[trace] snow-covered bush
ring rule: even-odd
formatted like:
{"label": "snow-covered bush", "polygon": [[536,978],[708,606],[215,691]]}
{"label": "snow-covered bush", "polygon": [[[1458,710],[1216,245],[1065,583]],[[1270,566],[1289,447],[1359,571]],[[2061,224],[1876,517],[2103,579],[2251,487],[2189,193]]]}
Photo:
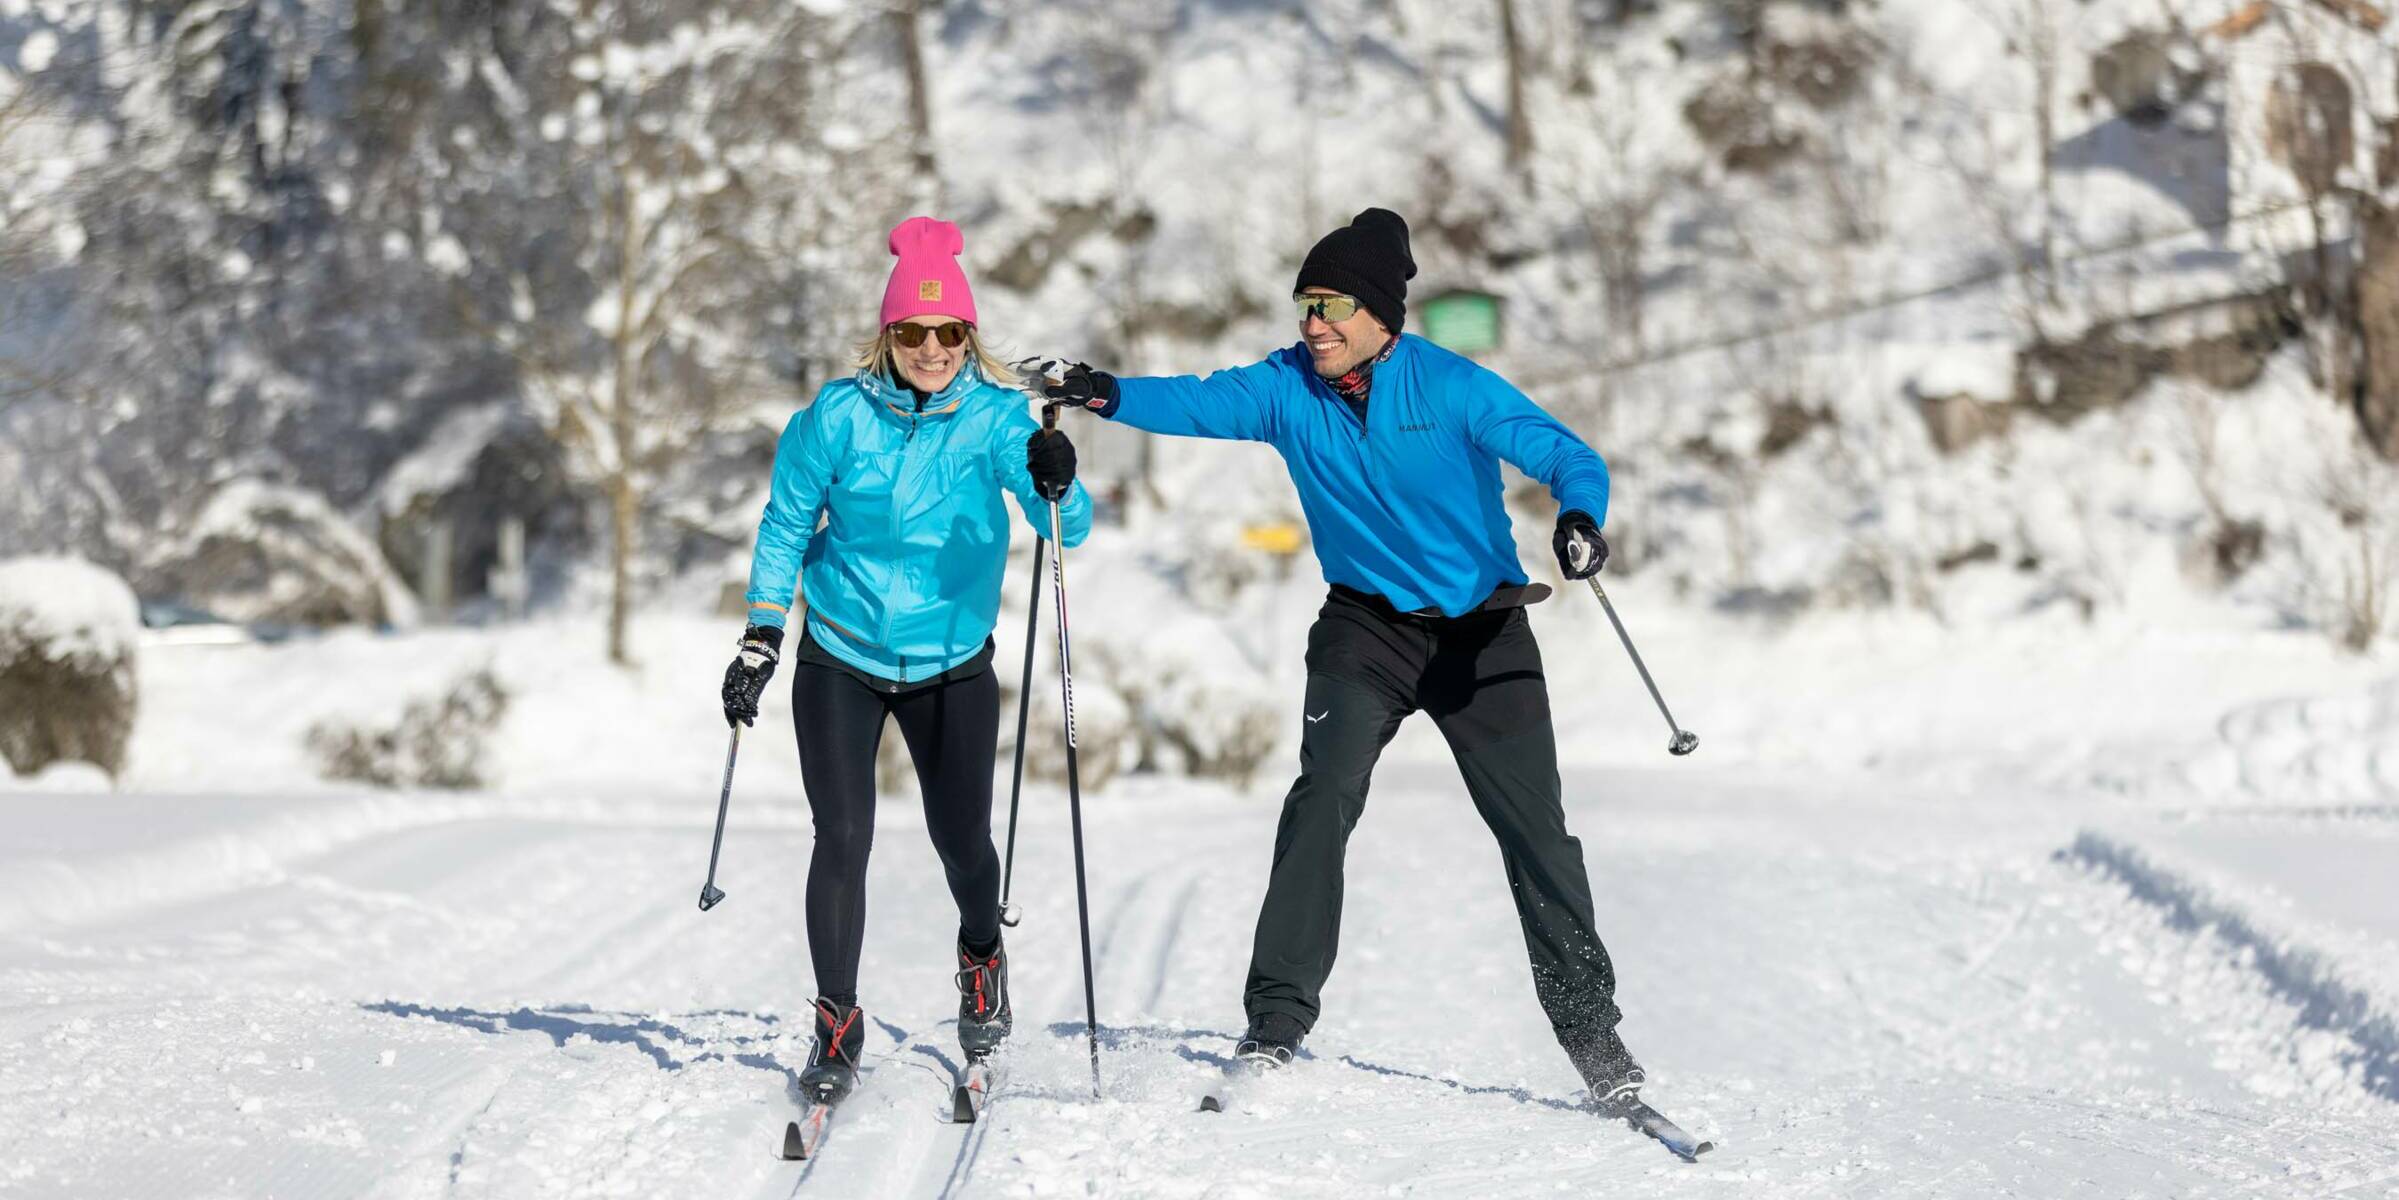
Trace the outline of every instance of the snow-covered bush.
{"label": "snow-covered bush", "polygon": [[488,667],[460,677],[442,697],[411,701],[394,726],[381,730],[341,721],[322,721],[310,727],[305,739],[325,778],[365,783],[384,788],[411,786],[452,789],[479,788],[487,783],[483,768],[485,744],[507,709],[510,693]]}
{"label": "snow-covered bush", "polygon": [[2326,631],[2347,650],[2363,653],[2389,629],[2399,578],[2399,474],[2372,454],[2361,438],[2352,437],[2322,451],[2321,473],[2311,488],[2316,505],[2297,505],[2288,538],[2293,555],[2285,599],[2310,623]]}
{"label": "snow-covered bush", "polygon": [[164,556],[167,564],[153,574],[160,585],[199,606],[237,620],[316,625],[355,623],[409,625],[417,619],[414,598],[390,567],[375,543],[315,492],[251,480],[237,480],[219,489],[183,532],[182,542]]}
{"label": "snow-covered bush", "polygon": [[31,774],[55,762],[92,762],[115,776],[121,769],[136,710],[135,644],[140,624],[138,600],[116,575],[80,559],[19,558],[0,564],[0,753],[17,772]]}
{"label": "snow-covered bush", "polygon": [[1158,614],[1158,619],[1143,624],[1139,639],[1095,637],[1087,659],[1090,669],[1123,695],[1133,714],[1136,762],[1145,767],[1247,786],[1264,760],[1279,746],[1285,722],[1283,704],[1263,674],[1247,663],[1219,622],[1196,614]]}
{"label": "snow-covered bush", "polygon": [[[1095,793],[1134,762],[1133,709],[1121,693],[1086,671],[1078,671],[1074,684],[1076,748],[1080,790]],[[1066,749],[1058,679],[1053,660],[1045,656],[1036,667],[1026,739],[1026,779],[1061,786],[1066,780]],[[1014,753],[1016,678],[1003,677],[1000,757],[1004,761]]]}

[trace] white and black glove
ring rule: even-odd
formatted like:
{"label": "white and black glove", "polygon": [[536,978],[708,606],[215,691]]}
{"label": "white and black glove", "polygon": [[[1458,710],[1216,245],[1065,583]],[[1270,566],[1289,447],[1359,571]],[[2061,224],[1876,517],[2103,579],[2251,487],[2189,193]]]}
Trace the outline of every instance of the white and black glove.
{"label": "white and black glove", "polygon": [[1553,547],[1565,578],[1569,580],[1581,580],[1596,575],[1604,565],[1609,553],[1608,546],[1597,525],[1588,514],[1580,510],[1567,510],[1560,513],[1553,538]]}
{"label": "white and black glove", "polygon": [[723,712],[729,724],[753,724],[759,712],[759,701],[779,659],[779,652],[784,630],[773,626],[752,625],[744,630],[739,651],[725,672],[722,690]]}
{"label": "white and black glove", "polygon": [[1113,417],[1120,395],[1116,377],[1080,362],[1069,364],[1051,360],[1040,364],[1044,397],[1052,402],[1087,408],[1103,417]]}

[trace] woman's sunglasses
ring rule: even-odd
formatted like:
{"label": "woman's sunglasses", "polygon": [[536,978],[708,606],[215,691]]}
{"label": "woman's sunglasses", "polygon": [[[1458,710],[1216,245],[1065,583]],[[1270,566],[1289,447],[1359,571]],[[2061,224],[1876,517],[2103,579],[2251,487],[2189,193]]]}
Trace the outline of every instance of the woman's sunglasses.
{"label": "woman's sunglasses", "polygon": [[887,328],[894,341],[903,348],[914,349],[922,346],[929,334],[937,337],[940,345],[946,348],[956,348],[964,343],[971,327],[961,322],[952,321],[936,326],[928,326],[908,322],[894,323]]}
{"label": "woman's sunglasses", "polygon": [[1311,315],[1332,324],[1344,321],[1355,315],[1362,303],[1356,298],[1344,295],[1328,295],[1297,293],[1292,298],[1298,308],[1299,318],[1303,324]]}

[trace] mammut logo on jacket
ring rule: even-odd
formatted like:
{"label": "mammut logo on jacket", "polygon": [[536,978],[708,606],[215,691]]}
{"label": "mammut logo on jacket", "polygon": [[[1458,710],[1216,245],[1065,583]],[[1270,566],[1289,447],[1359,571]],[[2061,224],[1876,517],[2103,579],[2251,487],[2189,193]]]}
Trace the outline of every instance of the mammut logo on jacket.
{"label": "mammut logo on jacket", "polygon": [[1404,423],[1399,426],[1399,430],[1403,432],[1426,432],[1433,431],[1436,427],[1431,423]]}

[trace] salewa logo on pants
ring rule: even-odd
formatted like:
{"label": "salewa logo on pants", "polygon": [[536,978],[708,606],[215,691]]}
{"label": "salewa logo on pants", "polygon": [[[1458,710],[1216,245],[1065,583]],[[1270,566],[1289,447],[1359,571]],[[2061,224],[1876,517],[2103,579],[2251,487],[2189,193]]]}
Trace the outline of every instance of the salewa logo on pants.
{"label": "salewa logo on pants", "polygon": [[1328,709],[1323,713],[1306,717],[1307,722],[1312,724],[1320,721],[1330,714],[1330,710]]}

